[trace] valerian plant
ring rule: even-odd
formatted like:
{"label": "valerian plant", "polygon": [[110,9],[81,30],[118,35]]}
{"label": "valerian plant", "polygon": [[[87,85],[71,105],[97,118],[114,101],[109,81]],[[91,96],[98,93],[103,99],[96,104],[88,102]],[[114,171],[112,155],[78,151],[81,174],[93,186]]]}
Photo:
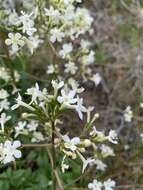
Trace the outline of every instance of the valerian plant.
{"label": "valerian plant", "polygon": [[[80,166],[81,175],[90,172],[91,169],[95,170],[95,174],[99,171],[104,172],[107,166],[103,160],[110,156],[114,156],[115,154],[112,148],[108,144],[118,144],[118,139],[117,134],[114,130],[104,131],[98,131],[95,126],[95,122],[99,115],[98,113],[93,113],[94,107],[85,108],[81,94],[85,89],[79,84],[79,80],[83,81],[92,80],[97,87],[103,80],[99,73],[92,72],[92,66],[95,60],[95,53],[92,48],[92,44],[88,39],[94,32],[92,28],[93,19],[88,10],[82,6],[82,0],[52,0],[46,1],[39,0],[31,1],[21,1],[18,9],[16,3],[11,1],[0,1],[1,8],[0,15],[0,35],[2,48],[1,52],[0,81],[1,79],[0,100],[0,161],[2,165],[13,163],[14,170],[17,167],[16,162],[22,158],[26,148],[41,148],[48,152],[47,162],[50,161],[52,181],[51,186],[53,190],[59,189],[64,190],[66,185],[62,180],[59,174],[60,169],[64,174],[71,168],[70,161],[78,162]],[[22,84],[22,77],[21,72],[26,71],[25,66],[25,62],[31,58],[44,45],[48,46],[53,57],[48,62],[46,73],[48,77],[47,83],[42,90],[38,82],[33,86],[26,89]],[[75,126],[72,134],[67,130],[63,130],[64,123],[63,115],[72,112],[78,113],[79,118],[83,123],[82,130],[79,136],[74,130]],[[115,186],[115,181],[111,179],[101,180],[95,175],[93,180],[86,184],[87,188],[93,190],[112,190]],[[131,109],[126,109],[125,114],[126,120],[130,120],[127,114]],[[19,70],[15,65],[18,59],[20,66]],[[67,121],[71,123],[72,118]]]}
{"label": "valerian plant", "polygon": [[[104,144],[107,143],[117,144],[118,140],[117,135],[115,131],[111,130],[106,135],[104,131],[98,131],[93,125],[95,121],[99,116],[96,112],[91,118],[91,109],[86,109],[83,104],[83,99],[79,97],[76,91],[71,89],[62,82],[53,81],[51,82],[53,90],[49,92],[45,87],[42,91],[36,82],[34,87],[27,89],[25,94],[30,97],[30,102],[27,103],[22,100],[20,93],[18,93],[18,97],[16,98],[16,102],[11,108],[12,110],[19,109],[19,106],[23,108],[28,112],[21,113],[25,121],[19,121],[12,131],[12,129],[7,130],[6,124],[11,118],[4,113],[1,114],[0,122],[1,124],[1,138],[3,142],[1,144],[1,163],[5,164],[11,162],[15,162],[16,159],[20,158],[22,154],[19,148],[22,147],[46,147],[48,151],[50,161],[52,169],[52,179],[53,189],[59,188],[60,189],[64,189],[64,185],[62,183],[58,174],[57,167],[56,163],[60,153],[62,155],[61,168],[62,172],[66,172],[70,166],[66,162],[70,159],[74,160],[79,158],[81,161],[81,172],[84,173],[89,166],[96,167],[96,170],[104,171],[107,166],[103,163],[101,159],[110,156],[114,156],[114,152],[111,147]],[[83,119],[83,113],[87,113],[87,120],[84,125],[82,133],[78,136],[71,137],[69,133],[63,134],[63,133],[58,126],[58,124],[61,120],[63,113],[68,110],[72,110],[76,111],[81,119]],[[36,143],[32,144],[22,144],[18,139],[19,135],[30,135],[30,133],[32,137],[31,141]],[[111,188],[115,186],[115,182],[110,179],[102,184],[106,189]],[[99,182],[94,179],[93,183],[89,183],[88,188],[91,189],[95,189]],[[7,97],[7,92],[3,90],[2,95]],[[42,127],[40,129],[38,126],[38,121]],[[27,124],[26,120],[30,119],[30,123]],[[13,133],[14,135],[14,139],[12,139]],[[36,144],[38,142],[42,142],[43,143]]]}

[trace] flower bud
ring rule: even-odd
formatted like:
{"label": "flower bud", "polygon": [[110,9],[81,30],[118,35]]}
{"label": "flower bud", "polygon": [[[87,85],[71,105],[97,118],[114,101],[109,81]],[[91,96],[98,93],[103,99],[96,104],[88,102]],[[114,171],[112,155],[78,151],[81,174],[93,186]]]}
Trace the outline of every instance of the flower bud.
{"label": "flower bud", "polygon": [[79,148],[80,152],[83,152],[81,153],[85,152],[85,148]]}
{"label": "flower bud", "polygon": [[89,139],[85,139],[84,142],[85,147],[87,147],[91,146],[91,141]]}

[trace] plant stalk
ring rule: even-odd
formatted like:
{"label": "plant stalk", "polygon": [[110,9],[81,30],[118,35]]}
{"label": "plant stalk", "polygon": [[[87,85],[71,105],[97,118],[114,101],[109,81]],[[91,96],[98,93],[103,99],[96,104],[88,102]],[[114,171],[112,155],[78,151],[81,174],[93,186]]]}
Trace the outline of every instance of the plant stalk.
{"label": "plant stalk", "polygon": [[52,157],[53,161],[52,170],[52,178],[53,186],[53,190],[56,190],[56,178],[55,174],[56,168],[56,156],[55,145],[54,141],[55,143],[55,123],[56,122],[52,121]]}

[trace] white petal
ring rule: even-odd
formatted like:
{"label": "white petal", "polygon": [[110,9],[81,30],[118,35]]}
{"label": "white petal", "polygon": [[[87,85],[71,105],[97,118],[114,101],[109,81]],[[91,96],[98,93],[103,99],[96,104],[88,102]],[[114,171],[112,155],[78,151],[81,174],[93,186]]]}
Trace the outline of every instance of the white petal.
{"label": "white petal", "polygon": [[58,95],[57,100],[59,103],[63,103],[63,97],[59,96]]}
{"label": "white petal", "polygon": [[79,144],[80,142],[80,138],[79,137],[75,137],[71,139],[71,143],[72,142],[75,144]]}
{"label": "white petal", "polygon": [[17,148],[21,146],[21,142],[17,140],[18,141],[14,141],[13,146],[15,148]]}
{"label": "white petal", "polygon": [[9,33],[8,36],[10,38],[12,38],[14,36],[13,33]]}
{"label": "white petal", "polygon": [[11,141],[7,140],[6,140],[4,144],[4,147],[10,147],[11,145]]}
{"label": "white petal", "polygon": [[12,43],[11,39],[6,39],[5,42],[6,45],[11,45]]}
{"label": "white petal", "polygon": [[70,140],[69,136],[67,135],[65,135],[62,137],[65,142],[69,142]]}
{"label": "white petal", "polygon": [[12,110],[14,110],[18,108],[19,106],[20,105],[16,104],[12,106],[11,109]]}
{"label": "white petal", "polygon": [[19,39],[23,36],[19,33],[16,33],[15,36],[18,40]]}
{"label": "white petal", "polygon": [[14,152],[15,159],[16,158],[21,158],[22,156],[22,155],[21,151],[17,150]]}
{"label": "white petal", "polygon": [[68,96],[71,98],[74,98],[75,94],[76,96],[76,91],[74,90],[72,90],[70,91]]}

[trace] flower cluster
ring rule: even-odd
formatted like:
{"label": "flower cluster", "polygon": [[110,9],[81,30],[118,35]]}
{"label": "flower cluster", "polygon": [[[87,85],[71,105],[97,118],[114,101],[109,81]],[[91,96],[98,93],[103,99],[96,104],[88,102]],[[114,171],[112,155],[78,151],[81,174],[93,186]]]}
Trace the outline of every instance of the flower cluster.
{"label": "flower cluster", "polygon": [[[93,22],[93,18],[87,8],[83,6],[83,0],[61,0],[37,1],[32,0],[28,1],[24,1],[20,0],[20,8],[17,8],[17,1],[8,0],[4,1],[0,1],[1,10],[0,15],[0,27],[4,28],[0,31],[1,43],[4,48],[1,52],[0,81],[1,88],[0,89],[0,163],[5,164],[12,162],[15,164],[15,159],[23,157],[19,147],[46,147],[53,175],[53,190],[56,179],[58,187],[60,179],[56,170],[57,158],[60,165],[61,170],[64,174],[73,166],[70,163],[76,160],[81,164],[81,174],[90,172],[93,167],[95,176],[99,173],[104,172],[107,168],[106,158],[116,155],[113,148],[118,142],[117,132],[111,129],[103,130],[99,130],[95,125],[95,121],[99,118],[99,114],[94,112],[94,107],[85,105],[81,95],[84,91],[83,84],[89,80],[93,83],[95,87],[104,84],[104,79],[100,72],[94,69],[95,58],[96,54],[93,46],[89,39],[92,39],[94,32],[92,28]],[[40,53],[46,48],[46,57],[48,52],[50,58],[45,61],[44,69],[45,79],[38,78],[27,72],[27,65],[32,61],[31,56],[35,62],[38,49]],[[87,185],[90,190],[113,190],[115,183],[113,180],[109,179],[103,182],[96,179]],[[75,136],[74,129],[72,134],[68,129],[68,123],[64,122],[64,116],[67,117],[70,123],[70,118],[68,113],[73,114],[81,124],[81,126]],[[125,122],[131,122],[133,115],[132,109],[128,106],[123,113]],[[28,77],[30,77],[34,80],[43,82],[44,83],[37,82],[32,87]],[[23,88],[23,83],[27,84]]]}
{"label": "flower cluster", "polygon": [[[96,113],[92,118],[90,112],[94,109],[86,108],[83,104],[83,99],[78,96],[75,90],[69,88],[63,81],[59,82],[53,80],[51,83],[53,89],[53,93],[47,91],[49,90],[45,88],[41,91],[37,82],[34,87],[27,89],[26,95],[30,96],[29,103],[25,103],[22,99],[21,95],[19,94],[16,100],[16,104],[12,106],[13,110],[18,108],[20,106],[24,107],[31,113],[24,113],[23,116],[25,118],[31,117],[35,118],[40,121],[42,120],[46,122],[44,126],[44,133],[37,131],[38,125],[37,121],[31,120],[30,124],[25,121],[21,122],[20,120],[14,130],[15,136],[16,139],[19,135],[26,135],[31,134],[32,138],[32,142],[38,142],[48,140],[50,143],[52,134],[51,131],[51,123],[54,119],[56,137],[55,142],[55,148],[60,148],[61,152],[63,152],[63,158],[61,164],[62,171],[65,172],[70,166],[66,162],[70,159],[80,159],[82,163],[82,173],[84,173],[88,166],[96,166],[96,170],[105,171],[107,166],[102,160],[109,156],[115,156],[113,149],[109,146],[104,143],[109,142],[113,144],[118,144],[118,138],[116,133],[114,130],[110,130],[107,135],[104,131],[98,131],[95,126],[93,126],[94,121],[100,116]],[[60,117],[67,109],[71,110],[75,110],[78,114],[80,119],[83,120],[83,113],[86,113],[87,117],[87,121],[84,127],[83,132],[78,138],[78,136],[70,138],[68,134],[63,135],[58,125],[61,119]],[[86,152],[88,152],[88,149],[92,150],[92,154],[86,158]],[[89,185],[90,188],[93,185]]]}
{"label": "flower cluster", "polygon": [[114,181],[110,179],[106,180],[108,181],[105,181],[102,183],[96,180],[93,180],[93,182],[88,184],[88,188],[92,190],[103,190],[101,189],[108,190],[113,190],[113,189],[115,186],[115,181]]}
{"label": "flower cluster", "polygon": [[[50,1],[50,4],[48,8],[44,0],[40,7],[37,4],[36,6],[35,1],[31,1],[31,5],[25,6],[25,3],[22,5],[25,11],[17,12],[15,3],[12,4],[12,8],[8,11],[3,11],[2,20],[0,23],[5,25],[5,30],[7,30],[8,35],[5,39],[5,43],[9,50],[10,55],[16,56],[20,53],[27,53],[27,46],[31,54],[33,54],[35,50],[45,44],[48,45],[49,43],[54,55],[59,59],[60,64],[48,64],[47,74],[50,75],[55,73],[58,74],[58,77],[63,76],[61,69],[61,64],[64,69],[65,76],[70,79],[74,77],[78,76],[78,79],[91,80],[95,83],[96,87],[100,83],[101,79],[100,75],[97,72],[96,76],[92,71],[92,67],[95,61],[95,53],[92,49],[92,46],[88,39],[84,39],[84,35],[88,36],[93,34],[94,32],[92,28],[93,19],[89,12],[89,10],[84,7],[80,6],[83,1],[75,1],[71,0],[69,1]],[[2,1],[1,5],[3,8],[5,10],[6,5]],[[13,29],[16,28],[16,30]]]}

